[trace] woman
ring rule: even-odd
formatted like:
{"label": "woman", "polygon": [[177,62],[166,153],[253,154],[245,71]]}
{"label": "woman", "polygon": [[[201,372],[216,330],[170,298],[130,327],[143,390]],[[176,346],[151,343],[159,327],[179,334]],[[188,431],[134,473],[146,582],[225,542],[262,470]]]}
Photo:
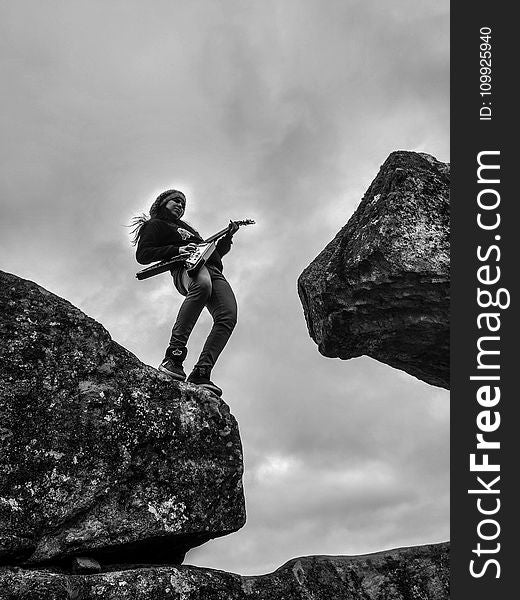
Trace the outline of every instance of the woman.
{"label": "woman", "polygon": [[[223,391],[210,380],[211,371],[235,327],[237,315],[237,305],[233,291],[222,273],[223,268],[221,259],[231,248],[233,235],[239,227],[231,222],[229,232],[216,243],[216,249],[201,269],[191,278],[187,273],[182,260],[171,272],[176,289],[185,297],[174,324],[169,344],[159,370],[180,381],[186,380],[183,364],[187,354],[188,338],[204,307],[208,309],[213,319],[213,326],[197,362],[187,380],[221,395]],[[136,259],[141,264],[147,264],[180,256],[187,257],[203,239],[193,228],[181,219],[185,211],[186,199],[183,193],[177,190],[167,190],[159,195],[150,208],[150,219],[144,215],[136,218],[133,243],[137,244]]]}

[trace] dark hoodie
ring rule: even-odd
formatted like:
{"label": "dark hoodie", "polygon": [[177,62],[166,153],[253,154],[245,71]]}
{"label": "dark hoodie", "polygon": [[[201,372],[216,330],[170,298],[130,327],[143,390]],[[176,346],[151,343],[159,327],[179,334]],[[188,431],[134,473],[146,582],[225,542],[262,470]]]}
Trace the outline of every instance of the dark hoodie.
{"label": "dark hoodie", "polygon": [[[203,243],[204,241],[200,234],[185,222],[180,220],[173,221],[156,218],[152,218],[145,223],[140,230],[136,253],[136,258],[139,263],[144,265],[173,258],[179,254],[179,248],[190,243]],[[232,237],[227,234],[216,243],[216,251],[207,259],[207,264],[215,267],[222,271],[223,267],[221,258],[230,251],[232,243]]]}

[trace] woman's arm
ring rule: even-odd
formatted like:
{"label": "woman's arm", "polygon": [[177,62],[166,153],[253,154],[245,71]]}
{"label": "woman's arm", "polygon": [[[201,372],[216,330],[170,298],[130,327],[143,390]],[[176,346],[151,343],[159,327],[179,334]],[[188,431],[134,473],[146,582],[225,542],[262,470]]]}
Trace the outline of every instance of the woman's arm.
{"label": "woman's arm", "polygon": [[232,243],[232,238],[226,234],[226,236],[225,236],[219,240],[216,244],[216,249],[221,258],[222,257],[230,251],[233,241]]}
{"label": "woman's arm", "polygon": [[[180,247],[185,244],[181,239],[177,240],[169,240],[163,228],[162,224],[156,221],[149,221],[143,225],[136,250],[136,260],[141,264],[148,264],[153,262],[167,260],[179,255],[180,251]],[[174,243],[167,243],[170,241],[174,241]]]}
{"label": "woman's arm", "polygon": [[216,244],[216,249],[221,258],[230,251],[233,242],[232,239],[233,236],[239,228],[239,226],[231,221],[230,222],[230,228],[227,234],[222,237]]}

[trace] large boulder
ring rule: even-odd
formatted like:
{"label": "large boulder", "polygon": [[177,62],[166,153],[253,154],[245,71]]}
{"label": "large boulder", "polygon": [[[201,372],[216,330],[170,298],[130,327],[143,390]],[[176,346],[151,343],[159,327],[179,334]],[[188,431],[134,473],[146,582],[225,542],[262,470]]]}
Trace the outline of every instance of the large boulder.
{"label": "large boulder", "polygon": [[0,563],[32,565],[70,563],[70,557],[85,555],[105,563],[181,562],[187,550],[210,539],[236,531],[245,523],[242,450],[237,424],[225,403],[210,393],[190,384],[176,383],[145,364],[112,340],[106,329],[71,304],[31,282],[0,271],[0,361],[2,365],[0,381]]}
{"label": "large boulder", "polygon": [[168,599],[199,600],[324,600],[449,600],[449,548],[448,543],[388,551],[369,555],[349,557],[315,556],[293,559],[271,574],[253,577],[245,577],[221,571],[185,566],[152,567],[82,576],[75,576],[49,571],[0,568],[0,599],[5,600],[68,600],[72,598],[91,600],[102,598],[106,600],[164,600]]}
{"label": "large boulder", "polygon": [[449,183],[449,166],[426,154],[400,151],[391,154],[383,165],[350,220],[299,277],[298,289],[310,335],[324,356],[345,359],[366,355],[406,372],[433,385],[449,388]]}

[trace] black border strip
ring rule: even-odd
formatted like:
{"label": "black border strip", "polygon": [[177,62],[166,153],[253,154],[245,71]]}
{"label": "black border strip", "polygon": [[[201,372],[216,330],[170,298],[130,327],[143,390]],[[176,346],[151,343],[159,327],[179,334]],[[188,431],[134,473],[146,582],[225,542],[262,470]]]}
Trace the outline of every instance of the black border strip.
{"label": "black border strip", "polygon": [[[513,563],[516,559],[517,501],[515,487],[519,477],[515,459],[520,453],[513,440],[520,437],[514,430],[519,422],[515,372],[520,373],[520,365],[516,367],[518,325],[517,312],[518,286],[515,275],[520,261],[514,212],[520,202],[518,190],[513,191],[513,183],[520,170],[515,164],[518,153],[513,148],[513,133],[519,129],[513,106],[514,56],[512,3],[475,1],[469,3],[451,2],[451,129],[452,189],[451,379],[452,383],[451,458],[451,596],[456,600],[497,600],[508,597],[515,588]],[[470,470],[470,455],[475,454],[476,465],[488,462],[500,471]],[[479,296],[483,306],[491,296],[500,306],[486,308],[478,303],[478,288],[488,291]],[[487,80],[487,42],[491,47],[491,82]],[[482,229],[477,222],[479,212],[483,225],[492,226],[500,213],[500,224],[494,229]],[[479,369],[477,343],[481,349],[501,352],[497,354],[481,354]],[[500,168],[482,168],[478,182],[479,152],[481,163]],[[489,446],[477,448],[478,433]],[[494,313],[499,317],[480,317],[481,330],[477,326],[479,315]],[[497,208],[479,208],[480,204],[491,206],[497,201]],[[490,39],[485,41],[486,28],[490,28]],[[496,279],[499,272],[501,278],[495,283],[481,283]],[[492,448],[492,442],[500,442],[500,448]],[[470,381],[471,376],[485,377]],[[510,295],[510,307],[505,306]]]}

